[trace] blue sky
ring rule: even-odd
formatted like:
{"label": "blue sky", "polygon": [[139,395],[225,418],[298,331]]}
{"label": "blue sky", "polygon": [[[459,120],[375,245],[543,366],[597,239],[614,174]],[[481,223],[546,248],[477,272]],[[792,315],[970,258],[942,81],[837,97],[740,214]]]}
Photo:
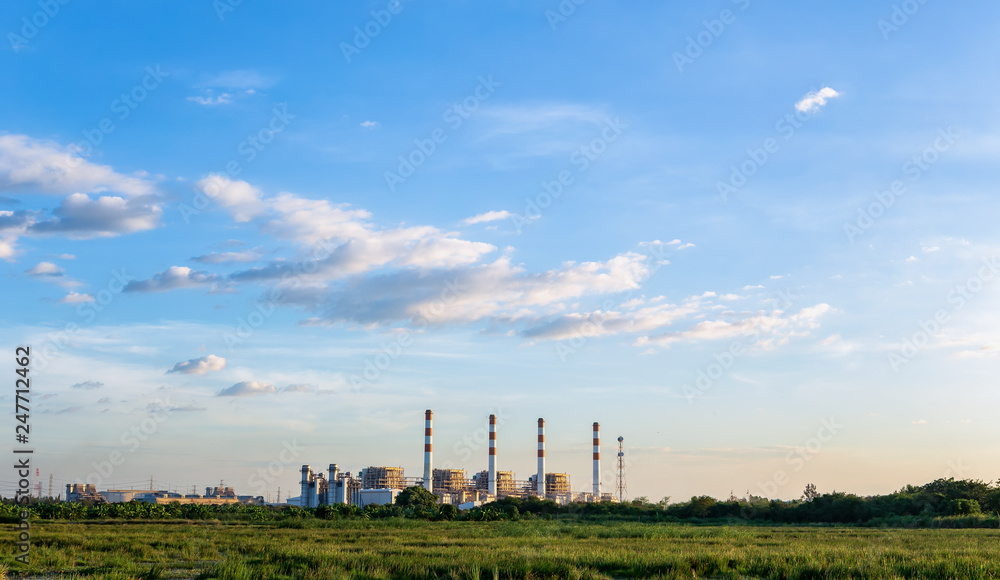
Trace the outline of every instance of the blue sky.
{"label": "blue sky", "polygon": [[[419,1],[346,3],[106,2],[100,5],[8,1],[1,16],[0,263],[3,273],[2,344],[33,346],[33,441],[40,470],[63,483],[88,480],[121,487],[154,478],[178,490],[224,481],[254,494],[295,490],[299,465],[400,465],[420,475],[423,409],[435,409],[436,464],[484,470],[486,416],[500,414],[500,464],[525,479],[533,472],[534,421],[547,418],[550,470],[569,472],[578,490],[590,488],[589,425],[601,421],[605,443],[626,437],[630,495],[682,499],[695,494],[797,497],[808,481],[825,491],[884,492],[946,476],[995,479],[997,427],[990,420],[998,338],[995,167],[1000,150],[995,67],[998,7],[990,3],[712,1],[681,6],[660,3]],[[612,445],[604,445],[606,488],[612,485]]]}

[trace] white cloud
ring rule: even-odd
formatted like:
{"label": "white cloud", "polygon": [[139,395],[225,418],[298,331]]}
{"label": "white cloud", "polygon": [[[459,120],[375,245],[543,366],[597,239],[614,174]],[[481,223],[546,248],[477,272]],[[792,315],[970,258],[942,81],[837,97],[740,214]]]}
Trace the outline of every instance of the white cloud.
{"label": "white cloud", "polygon": [[75,389],[94,390],[103,387],[105,383],[98,381],[92,381],[88,380],[83,382],[77,383],[72,385],[71,388]]}
{"label": "white cloud", "polygon": [[806,336],[810,331],[819,327],[819,319],[834,310],[830,305],[822,303],[811,307],[804,308],[797,313],[786,316],[784,312],[777,310],[770,313],[761,312],[753,315],[740,317],[729,316],[715,320],[707,320],[696,324],[685,330],[641,337],[635,342],[636,346],[643,347],[652,344],[667,346],[677,342],[721,340],[742,337],[755,337],[754,344],[767,348],[788,343],[791,338]]}
{"label": "white cloud", "polygon": [[224,92],[214,96],[212,91],[208,90],[204,96],[191,96],[186,99],[204,106],[214,106],[231,104],[233,101],[233,94],[226,92]]}
{"label": "white cloud", "polygon": [[207,355],[207,356],[176,363],[167,373],[193,374],[202,375],[207,373],[220,371],[226,367],[226,359],[215,355]]}
{"label": "white cloud", "polygon": [[802,112],[812,112],[817,110],[826,105],[829,99],[839,97],[840,93],[829,87],[825,87],[816,92],[810,92],[801,100],[795,104],[795,108]]}
{"label": "white cloud", "polygon": [[360,123],[360,127],[367,129],[373,129],[379,126],[379,122],[367,120]]}
{"label": "white cloud", "polygon": [[124,288],[124,292],[158,292],[184,288],[191,288],[214,283],[219,279],[217,275],[193,270],[187,267],[179,266],[172,266],[163,272],[155,275],[150,280],[131,281]]}
{"label": "white cloud", "polygon": [[273,385],[265,383],[253,381],[243,381],[220,391],[217,396],[231,396],[235,397],[244,396],[249,396],[262,394],[275,393],[276,389]]}
{"label": "white cloud", "polygon": [[248,250],[240,252],[215,252],[190,258],[193,261],[206,264],[218,264],[241,263],[257,261],[261,258],[260,252],[256,250]]}
{"label": "white cloud", "polygon": [[971,350],[965,350],[957,352],[952,355],[956,358],[991,359],[996,357],[1000,352],[1000,344],[996,343],[989,343],[979,348]]}
{"label": "white cloud", "polygon": [[150,197],[134,198],[126,198],[114,196],[102,196],[92,200],[87,194],[76,193],[67,196],[53,212],[55,219],[37,222],[29,228],[29,232],[39,234],[63,233],[68,237],[81,239],[97,237],[109,237],[153,229],[158,226],[163,211]]}
{"label": "white cloud", "polygon": [[27,191],[33,193],[66,194],[75,193],[96,193],[112,191],[131,196],[146,196],[154,193],[154,186],[148,179],[120,174],[108,166],[94,164],[49,141],[37,140],[24,135],[9,134],[0,136],[0,190]]}
{"label": "white cloud", "polygon": [[88,294],[84,294],[73,291],[68,294],[60,300],[61,303],[68,304],[75,304],[86,303],[95,301],[94,297]]}
{"label": "white cloud", "polygon": [[63,276],[65,272],[63,269],[52,263],[43,261],[38,263],[37,265],[30,269],[25,271],[26,274],[37,277],[56,277]]}
{"label": "white cloud", "polygon": [[235,221],[240,222],[246,222],[265,212],[266,206],[260,198],[261,192],[245,181],[239,180],[234,181],[223,175],[217,174],[212,174],[200,180],[195,184],[196,188],[212,200],[228,210]]}
{"label": "white cloud", "polygon": [[487,222],[497,221],[510,218],[512,214],[506,210],[499,211],[489,211],[463,220],[464,223],[470,225]]}

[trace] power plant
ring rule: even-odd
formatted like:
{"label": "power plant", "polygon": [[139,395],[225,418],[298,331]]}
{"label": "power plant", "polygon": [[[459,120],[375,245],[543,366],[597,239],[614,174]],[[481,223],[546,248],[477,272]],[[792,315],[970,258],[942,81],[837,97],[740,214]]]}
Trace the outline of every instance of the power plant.
{"label": "power plant", "polygon": [[[594,421],[592,443],[593,474],[591,491],[574,492],[568,473],[547,472],[546,459],[545,418],[537,419],[537,470],[526,480],[518,480],[513,471],[500,469],[498,461],[497,430],[498,424],[496,415],[488,415],[488,469],[473,472],[471,479],[465,469],[433,467],[433,411],[426,410],[424,416],[423,477],[407,477],[402,466],[368,466],[356,473],[341,471],[337,463],[329,464],[326,473],[312,470],[311,465],[302,465],[299,498],[288,498],[288,503],[315,508],[323,505],[346,504],[359,506],[392,504],[399,493],[409,487],[420,486],[437,496],[439,503],[453,505],[465,509],[507,497],[548,499],[562,505],[575,502],[623,501],[625,493],[623,439],[619,437],[616,493],[607,493],[602,489],[600,454],[600,424]],[[99,492],[94,484],[66,484],[66,501],[125,502],[220,504],[239,503],[268,504],[263,496],[237,496],[233,487],[207,487],[204,495],[196,495],[194,490],[186,495],[164,489],[155,489],[151,478],[149,489],[111,489]]]}
{"label": "power plant", "polygon": [[488,421],[489,429],[488,468],[468,478],[464,469],[434,469],[433,464],[433,412],[426,409],[424,417],[424,450],[423,475],[419,478],[406,477],[402,467],[370,466],[361,470],[356,476],[339,470],[337,464],[330,464],[327,476],[313,472],[309,465],[302,465],[301,492],[298,504],[304,507],[338,504],[366,505],[392,503],[401,491],[412,486],[420,486],[436,495],[439,503],[457,505],[461,510],[506,497],[535,497],[551,500],[563,505],[573,502],[619,501],[620,496],[602,492],[600,461],[599,423],[593,422],[593,478],[591,492],[573,492],[568,473],[547,473],[545,450],[545,420],[539,417],[537,425],[537,471],[525,481],[516,480],[514,472],[499,470],[497,439],[497,416],[491,414]]}

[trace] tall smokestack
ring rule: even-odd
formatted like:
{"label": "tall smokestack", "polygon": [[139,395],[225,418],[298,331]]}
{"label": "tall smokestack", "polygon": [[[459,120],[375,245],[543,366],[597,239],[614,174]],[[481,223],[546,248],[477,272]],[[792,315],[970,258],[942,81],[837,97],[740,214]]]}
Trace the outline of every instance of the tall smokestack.
{"label": "tall smokestack", "polygon": [[424,457],[424,473],[423,477],[424,483],[424,488],[429,491],[433,491],[432,470],[432,410],[425,410],[425,434]]}
{"label": "tall smokestack", "polygon": [[537,492],[540,498],[545,499],[545,455],[544,444],[545,440],[544,429],[544,418],[538,418],[538,441],[537,464],[536,487]]}
{"label": "tall smokestack", "polygon": [[489,417],[489,471],[488,490],[490,494],[496,495],[497,491],[496,451],[496,417],[492,413]]}
{"label": "tall smokestack", "polygon": [[601,472],[600,467],[600,452],[599,429],[599,423],[594,421],[593,426],[593,493],[595,497],[595,500],[600,500],[601,486],[600,476]]}
{"label": "tall smokestack", "polygon": [[[309,495],[310,487],[310,481],[312,478],[311,466],[307,465],[303,465],[301,469],[301,492],[300,497],[301,503],[301,507],[310,507]],[[205,495],[209,495],[207,491]]]}

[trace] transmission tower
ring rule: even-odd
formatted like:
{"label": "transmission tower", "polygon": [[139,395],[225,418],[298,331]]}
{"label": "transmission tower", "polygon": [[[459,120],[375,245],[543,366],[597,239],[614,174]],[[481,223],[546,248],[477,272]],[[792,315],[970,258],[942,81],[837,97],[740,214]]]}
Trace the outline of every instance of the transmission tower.
{"label": "transmission tower", "polygon": [[50,473],[49,482],[48,496],[51,498],[53,497],[53,474]]}
{"label": "transmission tower", "polygon": [[623,448],[623,437],[619,435],[618,440],[619,444],[618,459],[617,487],[619,499],[619,502],[622,503],[627,492],[627,488],[625,474],[625,464]]}

